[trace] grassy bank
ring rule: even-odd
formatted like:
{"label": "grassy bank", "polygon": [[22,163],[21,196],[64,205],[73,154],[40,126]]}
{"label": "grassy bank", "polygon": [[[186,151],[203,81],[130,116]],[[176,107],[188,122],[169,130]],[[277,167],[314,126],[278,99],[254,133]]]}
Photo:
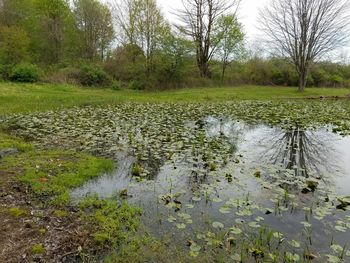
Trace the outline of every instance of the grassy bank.
{"label": "grassy bank", "polygon": [[215,101],[240,100],[257,100],[280,99],[288,99],[303,98],[323,96],[342,96],[350,94],[350,89],[310,88],[303,93],[298,92],[296,88],[282,87],[274,87],[248,86],[224,88],[205,88],[185,89],[156,92],[151,92],[127,90],[114,91],[109,89],[89,88],[83,88],[67,85],[35,84],[0,83],[0,115],[23,112],[38,111],[42,111],[64,107],[69,107],[85,105],[106,104],[114,104],[126,101],[147,102],[162,102],[173,101],[182,102]]}

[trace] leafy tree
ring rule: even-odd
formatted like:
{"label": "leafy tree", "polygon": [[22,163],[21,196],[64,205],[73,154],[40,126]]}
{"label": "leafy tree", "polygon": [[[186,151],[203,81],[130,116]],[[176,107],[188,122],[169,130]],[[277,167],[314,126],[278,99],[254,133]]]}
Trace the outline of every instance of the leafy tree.
{"label": "leafy tree", "polygon": [[135,44],[129,44],[122,46],[118,47],[111,57],[107,59],[106,66],[107,71],[113,76],[119,80],[124,81],[140,80],[140,81],[145,79],[145,71],[146,59],[142,49]]}
{"label": "leafy tree", "polygon": [[35,0],[34,4],[36,11],[37,17],[36,24],[37,22],[36,31],[32,38],[35,42],[36,48],[41,51],[39,57],[43,58],[48,63],[58,63],[64,58],[64,54],[66,49],[66,45],[68,30],[74,26],[74,22],[71,18],[71,11],[66,0]]}
{"label": "leafy tree", "polygon": [[217,46],[216,55],[220,60],[222,64],[222,74],[221,78],[224,80],[226,69],[232,62],[233,60],[242,56],[244,52],[244,34],[242,31],[242,25],[238,21],[235,15],[224,15],[219,18],[217,22],[216,27],[217,32],[213,42],[217,41]]}
{"label": "leafy tree", "polygon": [[26,32],[22,29],[16,26],[2,26],[0,29],[0,64],[4,64],[9,65],[16,64],[28,60],[29,58],[28,47],[29,49],[30,40]]}
{"label": "leafy tree", "polygon": [[82,38],[82,49],[84,57],[90,60],[95,60],[98,56],[103,60],[106,56],[107,52],[114,37],[114,32],[111,13],[107,5],[105,5],[100,2],[96,0],[74,0],[74,11],[77,24],[81,32]]}
{"label": "leafy tree", "polygon": [[24,26],[28,24],[29,23],[28,18],[31,14],[32,10],[32,0],[0,0],[0,25],[9,26]]}
{"label": "leafy tree", "polygon": [[180,84],[184,79],[189,71],[188,66],[193,64],[188,62],[192,60],[195,53],[195,48],[192,42],[183,38],[175,36],[174,34],[168,33],[163,39],[160,50],[156,53],[155,60],[157,78],[163,85],[167,83],[176,83]]}

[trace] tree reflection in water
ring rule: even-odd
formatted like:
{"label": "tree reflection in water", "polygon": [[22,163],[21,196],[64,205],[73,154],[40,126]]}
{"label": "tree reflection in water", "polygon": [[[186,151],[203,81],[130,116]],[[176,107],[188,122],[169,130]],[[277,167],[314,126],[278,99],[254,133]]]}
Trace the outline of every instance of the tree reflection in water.
{"label": "tree reflection in water", "polygon": [[263,156],[268,159],[268,162],[276,165],[280,165],[284,168],[294,170],[296,176],[302,176],[307,178],[313,176],[321,179],[325,173],[329,173],[334,172],[337,168],[336,162],[337,154],[334,145],[335,140],[333,136],[327,132],[317,132],[305,131],[299,128],[294,128],[287,131],[278,132],[271,137],[266,141],[269,146]]}

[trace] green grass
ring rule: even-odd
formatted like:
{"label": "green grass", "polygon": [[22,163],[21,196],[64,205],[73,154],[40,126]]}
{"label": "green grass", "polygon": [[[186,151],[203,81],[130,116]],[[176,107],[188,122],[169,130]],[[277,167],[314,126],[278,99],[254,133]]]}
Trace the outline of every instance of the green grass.
{"label": "green grass", "polygon": [[114,163],[110,160],[96,157],[83,153],[60,151],[44,151],[30,150],[16,155],[9,156],[1,160],[0,165],[0,170],[5,171],[13,171],[17,172],[19,181],[29,186],[33,193],[38,197],[53,198],[51,203],[55,205],[60,206],[68,204],[70,200],[69,189],[77,187],[89,180],[97,177],[106,172],[110,172],[114,167]]}
{"label": "green grass", "polygon": [[0,83],[0,115],[25,112],[42,111],[60,108],[64,108],[76,106],[102,104],[115,104],[126,101],[143,102],[168,102],[172,101],[181,102],[214,101],[243,100],[261,100],[278,99],[301,98],[322,96],[342,96],[350,94],[350,89],[312,88],[307,88],[304,93],[298,92],[296,88],[290,87],[271,87],[249,86],[233,87],[211,88],[199,88],[152,92],[126,90],[114,91],[110,89],[92,88],[84,88],[67,85],[35,84]]}
{"label": "green grass", "polygon": [[15,148],[16,149],[20,152],[24,152],[29,151],[33,149],[31,145],[18,138],[8,135],[0,131],[0,150],[3,149]]}

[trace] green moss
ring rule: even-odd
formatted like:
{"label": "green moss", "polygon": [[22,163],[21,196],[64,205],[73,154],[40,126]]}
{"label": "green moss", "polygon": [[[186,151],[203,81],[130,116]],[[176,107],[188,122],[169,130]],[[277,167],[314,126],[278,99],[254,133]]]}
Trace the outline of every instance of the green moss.
{"label": "green moss", "polygon": [[14,217],[24,217],[28,215],[28,212],[26,210],[16,207],[11,207],[13,208],[9,208],[8,211],[9,214]]}
{"label": "green moss", "polygon": [[31,250],[32,254],[37,255],[43,254],[47,251],[46,250],[42,244],[36,244],[32,246]]}
{"label": "green moss", "polygon": [[139,222],[138,218],[142,211],[138,208],[130,207],[126,202],[120,203],[114,200],[109,200],[99,199],[96,197],[90,197],[80,203],[80,208],[83,214],[84,219],[92,223],[94,227],[94,233],[92,234],[97,245],[104,247],[115,248],[126,242],[134,236],[139,226]]}
{"label": "green moss", "polygon": [[40,230],[39,228],[39,233],[42,235],[46,234],[47,230],[45,228],[41,228]]}
{"label": "green moss", "polygon": [[53,213],[54,216],[59,217],[66,217],[70,214],[66,211],[62,210],[55,210]]}

